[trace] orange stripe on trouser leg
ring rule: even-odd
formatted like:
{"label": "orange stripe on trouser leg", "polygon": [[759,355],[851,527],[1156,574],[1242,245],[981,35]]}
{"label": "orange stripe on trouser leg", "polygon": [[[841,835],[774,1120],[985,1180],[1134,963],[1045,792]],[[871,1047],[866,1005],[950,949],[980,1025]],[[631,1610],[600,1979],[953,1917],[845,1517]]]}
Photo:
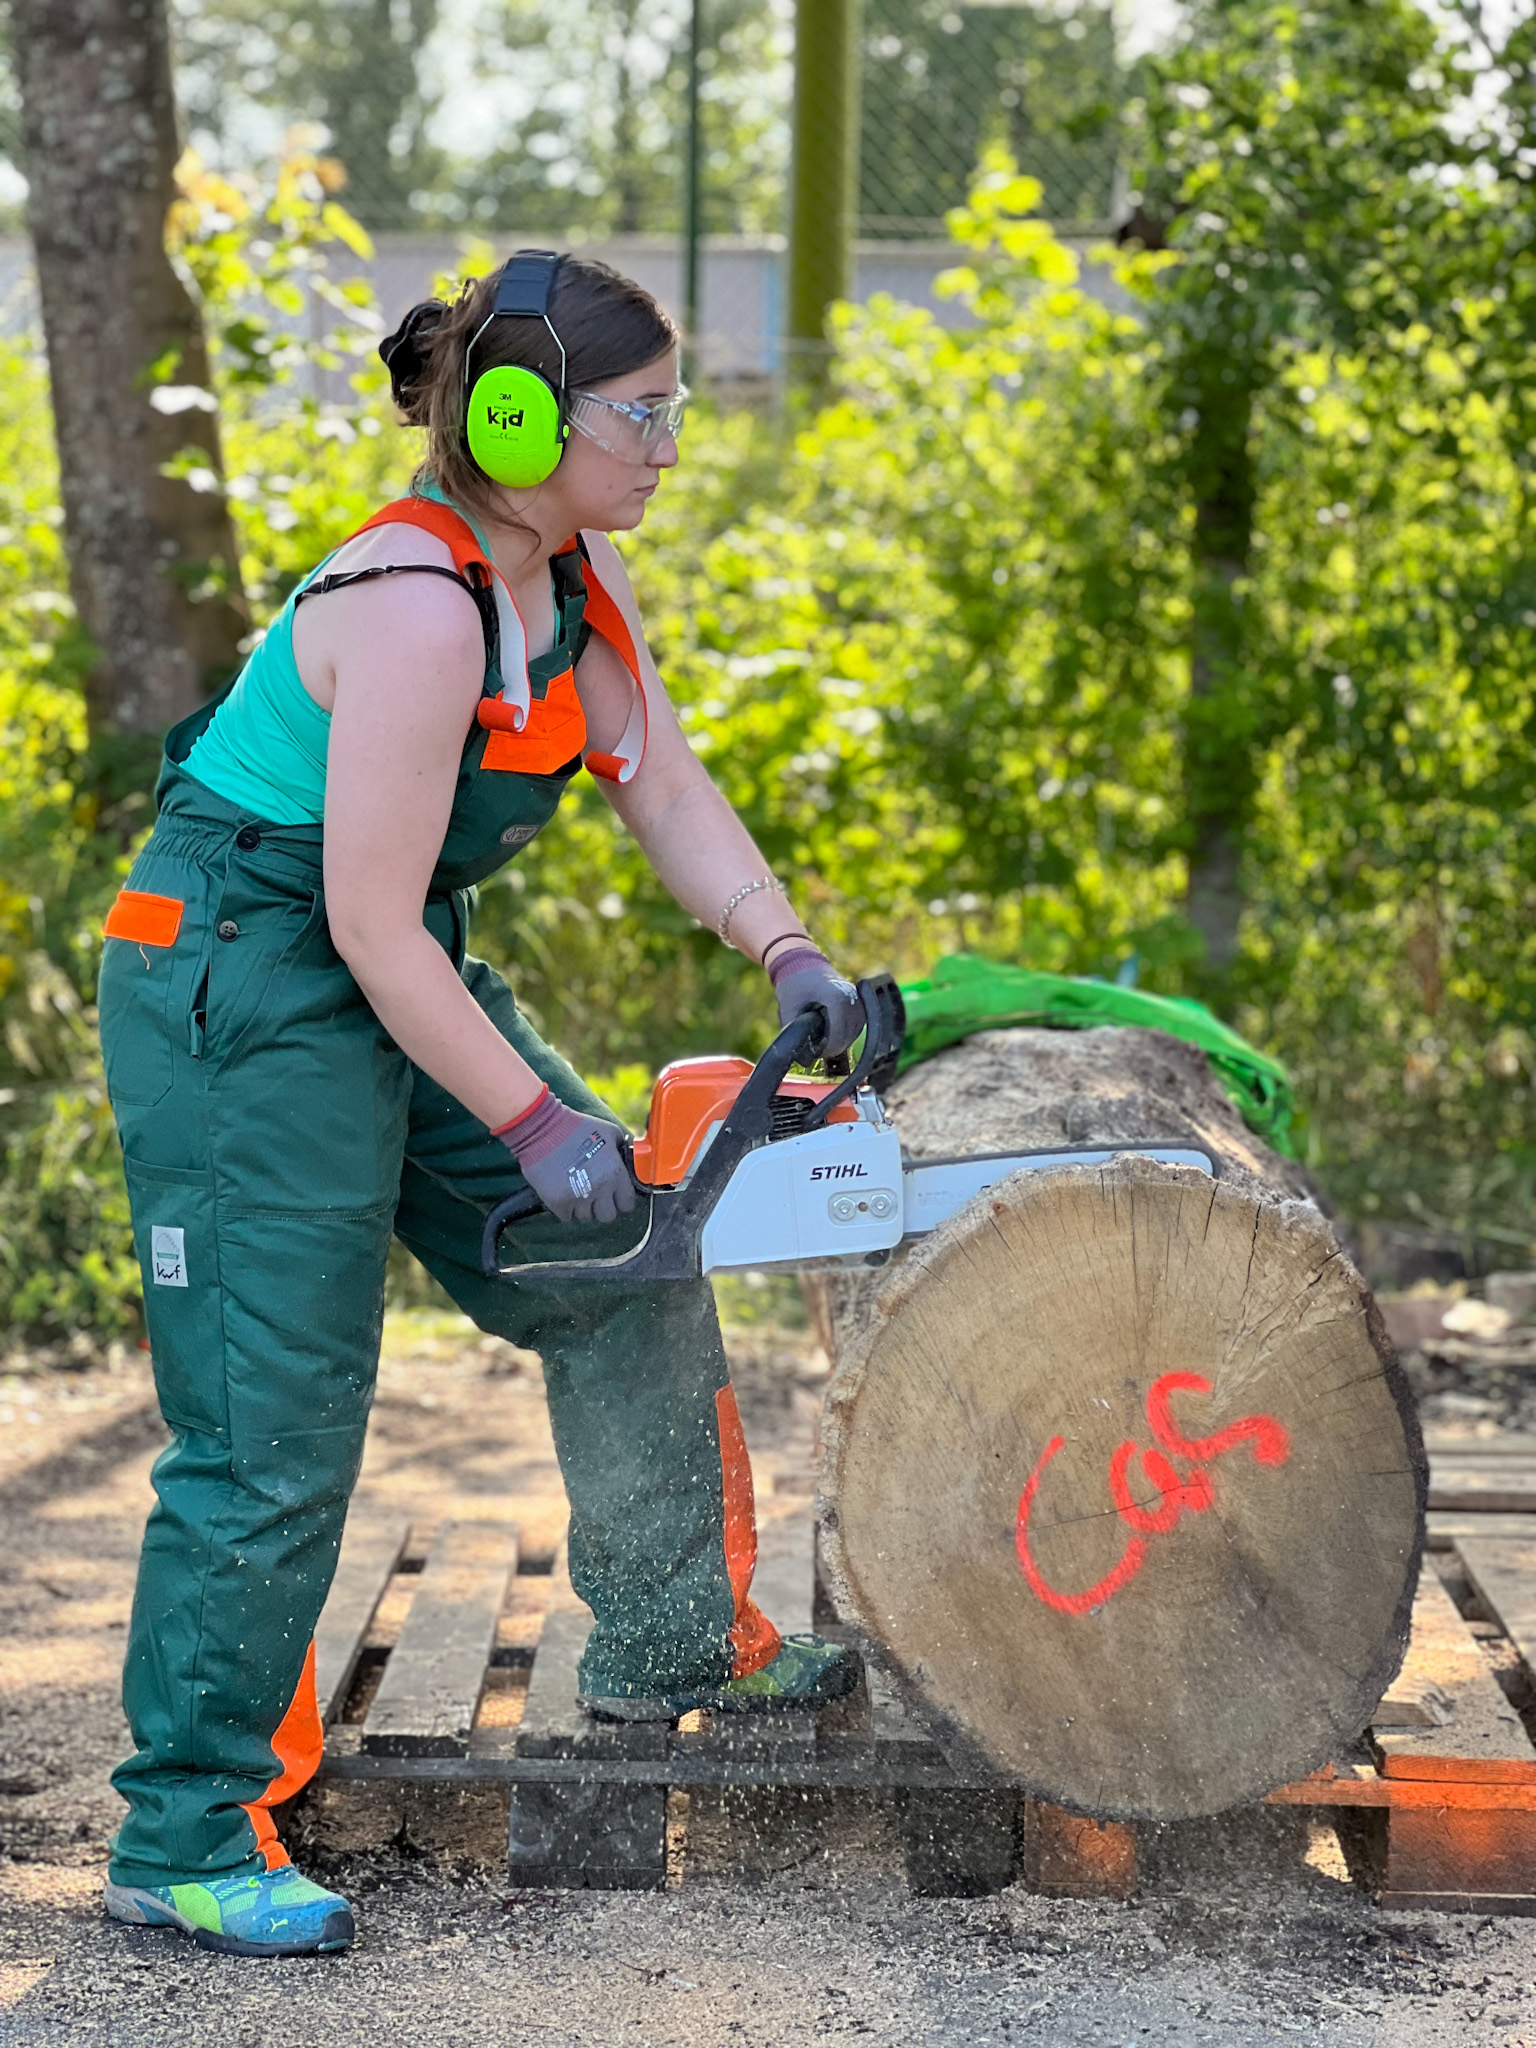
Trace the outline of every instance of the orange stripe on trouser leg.
{"label": "orange stripe on trouser leg", "polygon": [[757,1556],[755,1505],[750,1462],[733,1387],[727,1385],[717,1391],[716,1402],[722,1464],[725,1556],[737,1614],[730,1636],[734,1656],[733,1677],[745,1677],[763,1668],[776,1657],[782,1644],[779,1632],[748,1597]]}
{"label": "orange stripe on trouser leg", "polygon": [[291,1860],[277,1837],[269,1808],[295,1795],[314,1775],[322,1759],[323,1735],[317,1704],[315,1677],[315,1646],[311,1641],[291,1704],[270,1741],[280,1770],[257,1800],[243,1806],[256,1834],[256,1848],[269,1870],[285,1865]]}

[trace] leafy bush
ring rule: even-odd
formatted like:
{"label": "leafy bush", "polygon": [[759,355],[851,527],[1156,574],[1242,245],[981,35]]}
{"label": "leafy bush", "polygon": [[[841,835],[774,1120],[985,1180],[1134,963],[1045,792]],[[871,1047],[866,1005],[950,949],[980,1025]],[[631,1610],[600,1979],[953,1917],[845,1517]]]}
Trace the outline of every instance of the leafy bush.
{"label": "leafy bush", "polygon": [[[1069,972],[1131,971],[1170,994],[1204,987],[1201,945],[1184,916],[1191,625],[1199,563],[1168,308],[1177,255],[1097,251],[1093,284],[1032,212],[1039,190],[997,161],[955,223],[961,327],[886,299],[839,313],[836,389],[800,423],[702,407],[641,535],[626,544],[654,646],[689,736],[829,949],[846,966],[914,972],[959,948]],[[1243,677],[1228,706],[1246,725],[1255,798],[1244,850],[1241,955],[1225,989],[1232,1021],[1293,1067],[1316,1167],[1349,1214],[1413,1220],[1525,1257],[1536,1234],[1536,1161],[1528,1136],[1536,1055],[1536,893],[1527,738],[1536,723],[1536,612],[1520,428],[1479,367],[1475,334],[1498,302],[1486,282],[1453,309],[1462,343],[1406,311],[1353,353],[1340,339],[1287,342],[1252,409],[1253,550],[1232,601],[1243,609]],[[93,772],[77,684],[84,658],[65,591],[42,368],[13,344],[0,361],[0,1144],[0,1323],[38,1335],[123,1325],[136,1287],[91,1027],[100,916],[148,819],[142,797],[107,801]],[[344,402],[295,395],[293,358],[261,296],[270,270],[281,300],[345,226],[312,163],[264,198],[192,175],[178,233],[215,329],[227,456],[258,616],[269,617],[295,580],[408,478],[417,456],[365,357],[378,321],[363,296],[340,289],[321,366],[355,370]],[[763,977],[670,902],[585,777],[551,830],[480,893],[476,944],[508,973],[531,1018],[636,1123],[656,1064],[689,1051],[760,1049],[774,1014]]]}

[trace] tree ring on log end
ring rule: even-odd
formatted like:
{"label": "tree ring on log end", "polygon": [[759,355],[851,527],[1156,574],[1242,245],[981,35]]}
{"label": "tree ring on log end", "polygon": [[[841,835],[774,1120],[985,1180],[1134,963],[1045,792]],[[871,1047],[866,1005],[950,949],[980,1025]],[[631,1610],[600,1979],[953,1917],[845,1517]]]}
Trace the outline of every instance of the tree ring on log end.
{"label": "tree ring on log end", "polygon": [[843,1617],[865,1632],[952,1745],[1058,1803],[1121,1818],[1200,1816],[1246,1802],[1337,1757],[1362,1730],[1402,1659],[1422,1541],[1424,1462],[1411,1400],[1369,1295],[1317,1208],[1245,1178],[1243,1185],[1129,1156],[1106,1166],[1019,1172],[985,1193],[919,1247],[888,1286],[860,1353],[840,1366],[827,1415],[822,1544],[830,1585]]}

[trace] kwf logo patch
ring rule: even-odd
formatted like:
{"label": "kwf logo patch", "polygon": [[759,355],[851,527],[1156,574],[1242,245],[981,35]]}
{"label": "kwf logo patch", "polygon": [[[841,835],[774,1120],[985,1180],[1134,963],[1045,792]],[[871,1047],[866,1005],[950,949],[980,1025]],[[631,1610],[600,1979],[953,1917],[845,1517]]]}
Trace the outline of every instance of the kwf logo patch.
{"label": "kwf logo patch", "polygon": [[521,428],[524,422],[525,410],[520,408],[514,411],[504,406],[487,405],[487,418],[489,426],[501,431],[506,431]]}
{"label": "kwf logo patch", "polygon": [[183,1228],[155,1225],[151,1229],[151,1260],[153,1285],[185,1288],[189,1285],[186,1264]]}

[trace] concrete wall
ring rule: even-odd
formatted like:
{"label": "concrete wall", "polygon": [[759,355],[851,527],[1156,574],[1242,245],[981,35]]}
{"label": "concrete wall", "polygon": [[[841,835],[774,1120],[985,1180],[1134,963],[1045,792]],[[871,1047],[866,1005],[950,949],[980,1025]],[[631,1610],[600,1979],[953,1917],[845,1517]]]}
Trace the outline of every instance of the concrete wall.
{"label": "concrete wall", "polygon": [[[705,375],[718,382],[758,381],[774,377],[782,367],[783,241],[708,238],[701,253],[701,357]],[[338,278],[369,274],[388,330],[413,303],[429,295],[436,276],[458,274],[459,244],[455,238],[422,234],[388,234],[377,236],[375,260],[366,265],[340,251],[334,270]],[[947,326],[961,323],[966,315],[933,293],[934,278],[957,262],[961,253],[948,241],[876,242],[856,244],[854,297],[863,300],[878,292],[930,309]],[[682,322],[683,254],[677,239],[635,236],[581,245],[583,253],[602,259],[648,288]],[[0,238],[0,334],[12,336],[37,329],[37,308],[28,243],[22,238]],[[314,396],[342,398],[346,387],[340,378],[318,377]],[[1089,270],[1084,280],[1089,289],[1106,294],[1107,281]],[[316,331],[331,323],[330,310],[316,303]],[[521,238],[497,237],[498,250],[511,251]]]}

